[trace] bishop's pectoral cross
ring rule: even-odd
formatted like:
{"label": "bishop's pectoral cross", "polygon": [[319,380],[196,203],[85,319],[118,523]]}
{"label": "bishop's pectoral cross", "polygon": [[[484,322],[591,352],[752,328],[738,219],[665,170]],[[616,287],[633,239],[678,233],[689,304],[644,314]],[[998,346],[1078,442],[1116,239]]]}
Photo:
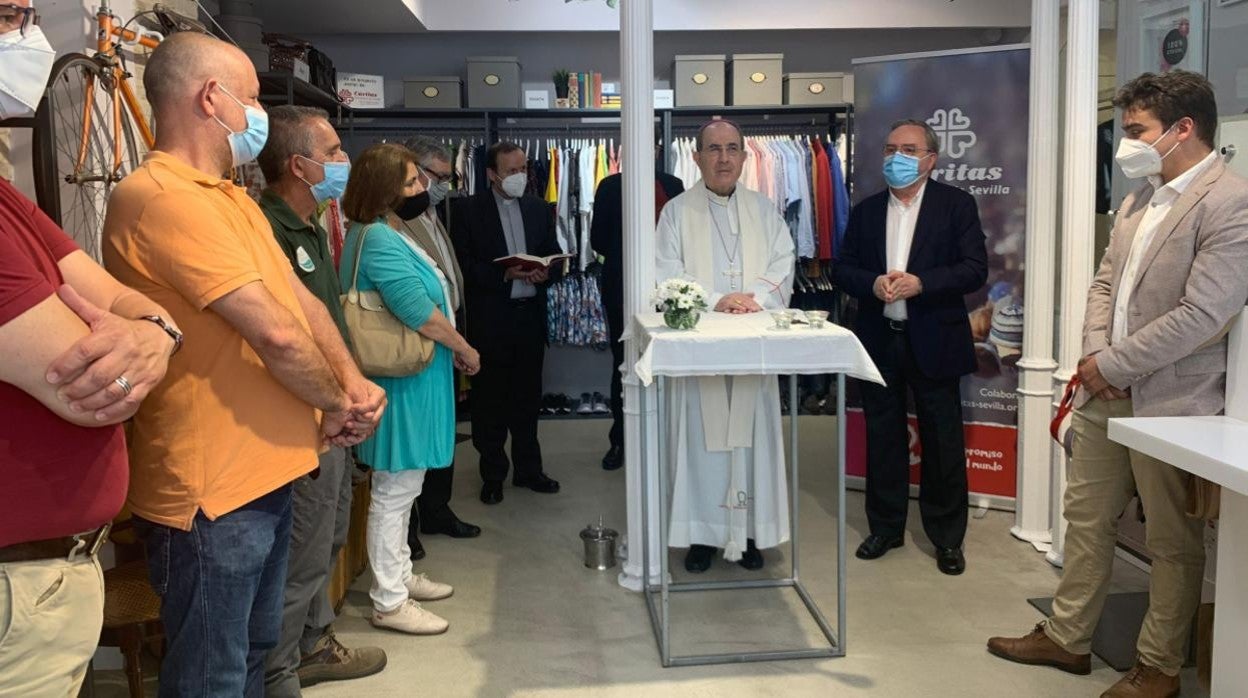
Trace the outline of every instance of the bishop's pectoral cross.
{"label": "bishop's pectoral cross", "polygon": [[743,276],[743,271],[734,265],[730,265],[728,269],[721,274],[728,278],[732,291],[736,292],[741,290],[741,283]]}

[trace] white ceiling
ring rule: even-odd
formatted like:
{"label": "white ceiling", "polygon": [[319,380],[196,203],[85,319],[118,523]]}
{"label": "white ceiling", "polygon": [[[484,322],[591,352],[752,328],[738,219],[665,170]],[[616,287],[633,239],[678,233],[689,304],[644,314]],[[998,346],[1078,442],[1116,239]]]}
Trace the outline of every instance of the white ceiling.
{"label": "white ceiling", "polygon": [[[352,4],[334,0],[255,0],[267,31],[316,34],[371,33],[410,33],[426,29],[436,31],[613,31],[618,29],[619,11],[608,7],[606,0],[383,0],[356,0]],[[779,29],[823,29],[965,27],[1028,27],[1030,20],[1030,0],[654,0],[656,31]]]}

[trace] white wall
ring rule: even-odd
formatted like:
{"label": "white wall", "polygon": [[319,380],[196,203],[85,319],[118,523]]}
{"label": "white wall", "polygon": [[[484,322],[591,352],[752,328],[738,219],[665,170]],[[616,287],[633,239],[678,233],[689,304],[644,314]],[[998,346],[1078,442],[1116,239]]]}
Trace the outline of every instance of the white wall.
{"label": "white wall", "polygon": [[1224,115],[1248,113],[1248,44],[1243,40],[1248,34],[1248,1],[1224,7],[1210,7],[1209,62],[1207,75],[1214,85],[1220,113]]}
{"label": "white wall", "polygon": [[[402,78],[435,75],[465,75],[464,58],[475,55],[513,55],[521,58],[523,82],[548,83],[555,68],[601,71],[607,81],[618,80],[620,63],[617,34],[586,32],[433,32],[409,35],[311,35],[306,37],[331,57],[340,71],[385,75],[387,101],[393,105],[402,104]],[[785,72],[850,71],[852,58],[908,52],[983,46],[986,29],[877,29],[873,30],[814,30],[705,32],[657,32],[655,39],[655,77],[661,81],[671,80],[673,57],[678,54],[785,53]],[[1027,31],[1020,29],[1004,30],[1000,43],[1020,41]],[[267,31],[286,31],[276,25],[269,25]]]}

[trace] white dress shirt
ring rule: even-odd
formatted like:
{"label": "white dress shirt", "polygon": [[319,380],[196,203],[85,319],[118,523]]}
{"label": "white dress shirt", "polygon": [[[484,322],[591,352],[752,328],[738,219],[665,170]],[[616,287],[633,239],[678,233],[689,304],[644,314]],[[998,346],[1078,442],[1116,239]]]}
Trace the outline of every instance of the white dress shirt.
{"label": "white dress shirt", "polygon": [[1129,304],[1133,290],[1139,277],[1141,263],[1145,252],[1177,200],[1186,190],[1195,178],[1217,159],[1217,151],[1213,150],[1198,163],[1162,187],[1158,177],[1149,177],[1155,190],[1148,203],[1148,208],[1141,219],[1130,249],[1119,284],[1118,293],[1112,314],[1111,333],[1111,344],[1118,344],[1128,336]]}
{"label": "white dress shirt", "polygon": [[[886,259],[888,266],[886,273],[896,270],[906,272],[918,216],[926,186],[926,180],[908,205],[904,203],[890,190],[888,205],[886,229]],[[905,321],[908,317],[905,299],[885,304],[884,317],[898,321]]]}

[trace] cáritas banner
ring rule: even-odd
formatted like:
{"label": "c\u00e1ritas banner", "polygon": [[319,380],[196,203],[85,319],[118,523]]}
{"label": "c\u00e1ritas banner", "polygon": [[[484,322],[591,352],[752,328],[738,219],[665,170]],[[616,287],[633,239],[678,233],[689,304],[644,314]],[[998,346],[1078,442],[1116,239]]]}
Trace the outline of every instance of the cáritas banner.
{"label": "c\u00e1ritas banner", "polygon": [[[987,242],[989,273],[987,287],[966,297],[978,362],[977,371],[962,380],[962,400],[970,492],[988,496],[993,503],[1009,507],[1016,493],[1017,363],[1022,347],[1025,219],[1028,145],[1029,53],[1026,44],[997,47],[854,60],[855,107],[853,189],[854,203],[884,189],[881,150],[894,120],[913,118],[925,120],[938,133],[941,153],[932,179],[962,188],[976,197]],[[866,475],[865,424],[855,389],[851,388],[848,421],[847,465],[850,476]],[[918,483],[921,459],[914,416],[910,416],[911,482]]]}

